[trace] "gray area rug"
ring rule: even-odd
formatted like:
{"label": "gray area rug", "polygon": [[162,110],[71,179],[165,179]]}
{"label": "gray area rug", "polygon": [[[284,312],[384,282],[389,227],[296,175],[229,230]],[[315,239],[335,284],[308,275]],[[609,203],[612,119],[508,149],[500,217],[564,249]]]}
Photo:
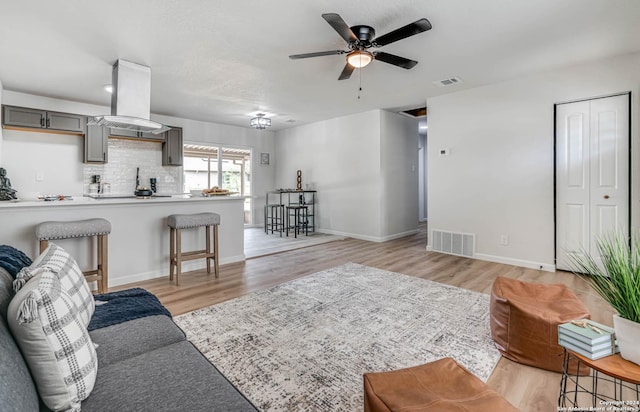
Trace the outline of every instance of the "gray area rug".
{"label": "gray area rug", "polygon": [[501,357],[490,336],[488,295],[413,277],[356,264],[349,263],[174,318],[187,336],[224,375],[262,411],[357,411],[363,409],[363,372],[386,371],[423,364],[448,356],[452,357],[485,382]]}

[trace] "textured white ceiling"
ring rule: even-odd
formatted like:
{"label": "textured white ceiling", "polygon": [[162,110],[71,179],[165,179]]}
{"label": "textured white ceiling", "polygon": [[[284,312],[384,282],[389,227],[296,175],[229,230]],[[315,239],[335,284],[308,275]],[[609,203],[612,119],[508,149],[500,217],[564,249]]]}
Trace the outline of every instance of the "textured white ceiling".
{"label": "textured white ceiling", "polygon": [[[348,0],[274,0],[270,2],[254,0],[88,0],[0,0],[0,77],[5,89],[109,106],[110,98],[101,87],[111,81],[111,67],[118,57],[152,67],[152,113],[156,113],[248,127],[250,115],[260,110],[272,115],[274,130],[377,108],[392,109],[423,105],[427,97],[509,79],[540,71],[640,50],[640,0]],[[321,13],[338,12],[349,25],[364,24],[375,27],[378,36],[426,16],[433,25],[432,30],[386,46],[380,50],[419,61],[415,69],[407,70],[376,61],[344,82],[337,79],[344,65],[344,54],[290,61],[287,55],[345,48],[345,43],[321,17]],[[440,89],[431,82],[453,76],[461,77],[463,84]],[[360,81],[362,85],[361,99],[357,98]]]}

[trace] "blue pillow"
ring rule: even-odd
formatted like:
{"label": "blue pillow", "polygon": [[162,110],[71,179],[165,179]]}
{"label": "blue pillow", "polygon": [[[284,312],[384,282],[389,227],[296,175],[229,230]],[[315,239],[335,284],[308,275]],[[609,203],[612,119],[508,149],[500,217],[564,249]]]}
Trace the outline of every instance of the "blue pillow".
{"label": "blue pillow", "polygon": [[19,250],[11,246],[7,245],[0,245],[0,267],[4,268],[14,279],[18,273],[23,267],[31,266],[32,260],[28,256]]}
{"label": "blue pillow", "polygon": [[95,311],[88,326],[89,331],[125,322],[131,320],[149,316],[160,315],[165,315],[171,318],[170,312],[163,306],[155,295],[141,288],[134,288],[125,290],[103,294],[94,295],[96,303]]}

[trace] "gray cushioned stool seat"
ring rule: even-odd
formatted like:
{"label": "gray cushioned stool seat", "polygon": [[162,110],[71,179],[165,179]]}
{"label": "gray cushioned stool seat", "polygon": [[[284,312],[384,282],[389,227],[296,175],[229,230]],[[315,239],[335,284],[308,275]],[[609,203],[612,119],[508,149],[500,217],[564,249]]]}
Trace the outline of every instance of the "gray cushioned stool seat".
{"label": "gray cushioned stool seat", "polygon": [[36,237],[40,240],[45,240],[62,239],[78,237],[103,235],[111,233],[111,224],[108,220],[100,218],[94,218],[85,220],[61,222],[50,221],[41,223],[36,226]]}
{"label": "gray cushioned stool seat", "polygon": [[[220,224],[220,215],[212,212],[205,212],[194,214],[172,214],[167,217],[167,223],[170,228],[170,273],[169,278],[172,282],[174,275],[174,269],[176,274],[176,285],[180,286],[180,278],[182,270],[182,262],[188,260],[205,258],[206,262],[207,273],[210,273],[211,267],[211,260],[214,260],[214,268],[215,276],[218,277],[219,270],[218,247],[218,227]],[[182,252],[181,237],[181,230],[186,229],[200,228],[198,227],[205,227],[205,238],[206,244],[205,249],[201,250],[186,252]],[[213,229],[213,242],[211,242],[211,229]]]}
{"label": "gray cushioned stool seat", "polygon": [[[238,412],[256,411],[252,404],[188,341],[182,341],[103,367],[99,367],[95,386],[90,396],[81,405],[83,412],[96,411],[104,412],[113,411],[230,411]],[[171,371],[169,380],[167,371]]]}
{"label": "gray cushioned stool seat", "polygon": [[220,215],[216,213],[208,212],[193,214],[173,214],[167,217],[167,222],[169,227],[177,229],[191,228],[205,226],[216,225],[220,225]]}
{"label": "gray cushioned stool seat", "polygon": [[40,253],[44,252],[48,246],[49,240],[76,238],[84,237],[97,238],[97,257],[96,261],[97,265],[97,269],[83,272],[88,283],[96,281],[98,293],[105,293],[108,289],[108,236],[111,232],[111,224],[108,220],[101,218],[92,218],[92,219],[69,221],[48,221],[37,224],[35,232],[40,244]]}

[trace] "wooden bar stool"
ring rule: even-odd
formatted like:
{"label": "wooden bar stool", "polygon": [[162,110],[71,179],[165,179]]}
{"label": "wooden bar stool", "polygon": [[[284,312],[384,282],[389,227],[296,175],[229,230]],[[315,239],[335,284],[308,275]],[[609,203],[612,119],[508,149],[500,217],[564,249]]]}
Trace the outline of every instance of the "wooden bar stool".
{"label": "wooden bar stool", "polygon": [[[180,286],[180,275],[182,271],[182,261],[205,258],[206,260],[207,273],[210,273],[212,258],[214,261],[214,273],[217,278],[219,271],[218,246],[218,227],[220,223],[220,215],[216,213],[206,212],[207,213],[189,214],[175,214],[168,216],[167,222],[170,229],[170,280],[173,281],[174,271],[174,267],[176,270],[176,285]],[[181,245],[181,229],[205,227],[206,236],[205,249],[188,252],[182,252]],[[213,246],[211,243],[211,227],[213,227]]]}
{"label": "wooden bar stool", "polygon": [[101,218],[95,218],[84,220],[59,222],[49,221],[41,223],[36,226],[36,236],[39,241],[40,254],[46,249],[50,240],[85,237],[97,237],[97,269],[82,272],[88,282],[97,281],[97,289],[93,292],[102,293],[108,292],[108,236],[111,231],[111,224],[108,220]]}

